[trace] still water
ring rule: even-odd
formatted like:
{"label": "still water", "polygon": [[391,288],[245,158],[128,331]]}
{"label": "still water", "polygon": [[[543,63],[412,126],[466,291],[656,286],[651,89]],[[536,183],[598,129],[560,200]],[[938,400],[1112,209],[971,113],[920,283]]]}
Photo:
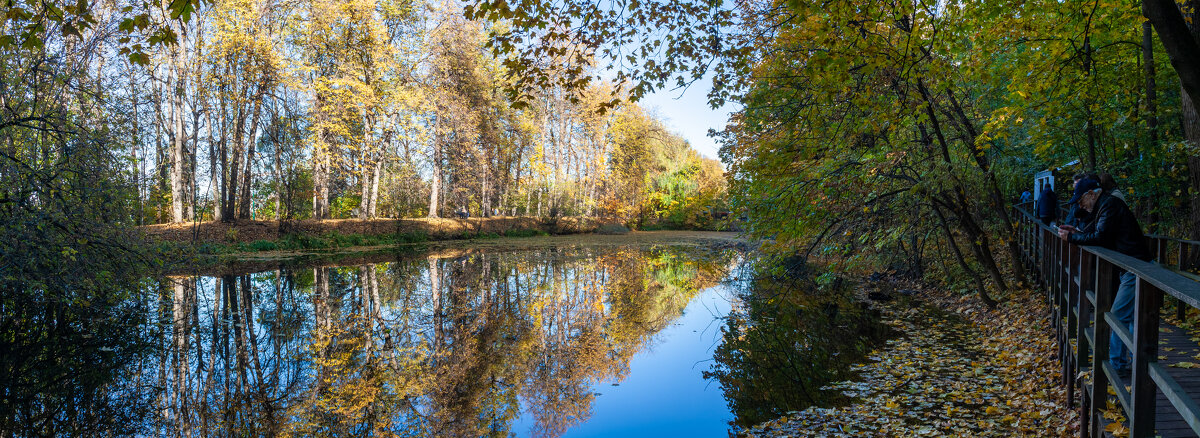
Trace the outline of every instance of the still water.
{"label": "still water", "polygon": [[162,390],[157,402],[166,436],[221,436],[235,430],[250,434],[333,435],[353,434],[439,436],[726,436],[731,417],[720,388],[703,377],[720,336],[721,319],[729,311],[731,294],[720,284],[737,256],[731,252],[665,247],[657,248],[563,248],[485,252],[458,250],[341,266],[287,267],[224,276],[179,276],[158,283],[161,294],[171,296],[169,345],[150,377]]}
{"label": "still water", "polygon": [[206,272],[165,276],[104,295],[63,299],[31,288],[24,299],[0,307],[0,436],[211,436],[616,437],[659,436],[717,437],[807,406],[837,403],[839,399],[821,388],[829,382],[853,377],[847,368],[883,336],[876,316],[844,291],[829,290],[802,278],[784,281],[756,273],[741,251],[682,245],[642,244],[622,246],[560,244],[534,248],[440,249],[434,251],[355,255],[337,260],[258,262]]}

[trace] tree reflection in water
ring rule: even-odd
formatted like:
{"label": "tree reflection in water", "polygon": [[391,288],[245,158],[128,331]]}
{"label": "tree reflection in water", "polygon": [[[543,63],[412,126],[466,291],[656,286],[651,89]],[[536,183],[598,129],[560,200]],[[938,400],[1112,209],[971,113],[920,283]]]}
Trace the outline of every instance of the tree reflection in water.
{"label": "tree reflection in water", "polygon": [[742,289],[741,306],[734,309],[726,319],[722,344],[716,348],[713,368],[704,375],[720,382],[738,426],[747,427],[813,406],[827,406],[841,403],[838,392],[822,390],[827,384],[851,378],[850,364],[861,361],[872,348],[891,335],[890,327],[880,321],[878,312],[852,296],[848,289],[837,287],[819,287],[807,278],[780,278],[750,273],[748,286]]}
{"label": "tree reflection in water", "polygon": [[595,382],[624,377],[631,357],[680,314],[697,292],[720,281],[735,253],[669,247],[654,250],[577,248],[498,252],[465,252],[434,254],[356,266],[296,268],[218,277],[176,277],[162,280],[164,315],[171,323],[157,360],[144,363],[138,372],[153,377],[164,390],[158,397],[157,433],[170,436],[280,435],[285,436],[508,436],[511,423],[523,412],[536,420],[535,430],[510,432],[555,437],[589,416]]}

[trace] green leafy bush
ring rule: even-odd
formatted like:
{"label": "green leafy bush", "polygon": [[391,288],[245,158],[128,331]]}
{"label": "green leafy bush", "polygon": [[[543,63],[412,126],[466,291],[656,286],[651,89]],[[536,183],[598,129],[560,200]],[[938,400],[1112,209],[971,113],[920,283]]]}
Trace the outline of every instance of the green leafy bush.
{"label": "green leafy bush", "polygon": [[278,249],[278,246],[275,242],[266,240],[258,240],[249,244],[250,249],[257,251],[270,251]]}

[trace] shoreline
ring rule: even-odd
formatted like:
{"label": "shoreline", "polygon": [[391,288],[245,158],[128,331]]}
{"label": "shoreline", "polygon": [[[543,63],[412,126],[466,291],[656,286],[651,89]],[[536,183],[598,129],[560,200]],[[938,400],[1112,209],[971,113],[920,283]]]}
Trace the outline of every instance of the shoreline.
{"label": "shoreline", "polygon": [[357,219],[296,220],[292,221],[240,220],[232,222],[219,222],[213,221],[147,225],[133,227],[137,232],[157,242],[169,242],[198,244],[237,244],[278,240],[291,236],[320,236],[335,233],[343,235],[377,236],[398,235],[425,236],[426,240],[440,240],[492,234],[501,235],[523,232],[542,232],[548,234],[571,234],[593,232],[603,223],[599,219],[576,217],[552,218],[518,217],[503,216],[499,217],[457,219],[441,218]]}
{"label": "shoreline", "polygon": [[625,234],[607,234],[585,233],[512,237],[483,237],[431,240],[373,245],[360,245],[340,247],[236,251],[237,247],[225,247],[229,252],[195,254],[198,264],[180,269],[168,269],[172,274],[197,271],[226,274],[258,269],[263,266],[275,266],[281,263],[312,263],[320,265],[339,265],[370,261],[380,261],[396,257],[396,253],[408,252],[419,253],[436,258],[457,257],[475,253],[497,251],[512,251],[585,246],[643,246],[662,245],[748,249],[754,245],[735,232],[709,231],[632,231]]}

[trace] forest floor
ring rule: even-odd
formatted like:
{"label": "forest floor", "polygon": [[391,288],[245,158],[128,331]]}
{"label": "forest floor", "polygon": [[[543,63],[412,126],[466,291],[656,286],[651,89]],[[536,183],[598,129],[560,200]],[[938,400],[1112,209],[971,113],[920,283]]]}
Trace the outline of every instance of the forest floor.
{"label": "forest floor", "polygon": [[595,219],[570,217],[553,219],[526,217],[490,217],[461,219],[439,218],[299,220],[287,221],[239,220],[235,222],[189,222],[173,224],[160,224],[137,227],[140,232],[157,241],[192,243],[234,244],[276,240],[291,235],[306,235],[317,236],[331,234],[374,236],[396,234],[421,234],[432,240],[490,233],[499,235],[515,231],[538,231],[551,234],[570,234],[594,231],[601,223]]}
{"label": "forest floor", "polygon": [[[756,426],[744,432],[751,437],[817,436],[821,437],[902,436],[1074,436],[1078,427],[1077,411],[1065,407],[1065,388],[1058,382],[1060,373],[1053,334],[1048,323],[1048,308],[1041,294],[1027,290],[1013,292],[997,309],[989,311],[974,297],[928,288],[913,288],[919,291],[914,298],[902,297],[879,305],[886,322],[905,334],[870,354],[870,362],[854,366],[860,379],[832,384],[826,389],[840,391],[854,400],[847,406],[828,408],[809,408]],[[863,293],[896,287],[885,282],[874,282]]]}

